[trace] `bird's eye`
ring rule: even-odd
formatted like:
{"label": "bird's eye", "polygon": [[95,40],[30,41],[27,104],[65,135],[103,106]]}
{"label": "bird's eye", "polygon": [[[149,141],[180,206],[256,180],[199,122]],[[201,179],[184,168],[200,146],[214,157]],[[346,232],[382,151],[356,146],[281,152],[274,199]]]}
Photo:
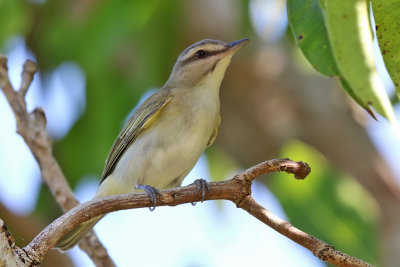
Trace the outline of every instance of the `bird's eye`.
{"label": "bird's eye", "polygon": [[206,56],[206,52],[203,50],[198,50],[196,53],[196,57],[199,58],[204,58]]}

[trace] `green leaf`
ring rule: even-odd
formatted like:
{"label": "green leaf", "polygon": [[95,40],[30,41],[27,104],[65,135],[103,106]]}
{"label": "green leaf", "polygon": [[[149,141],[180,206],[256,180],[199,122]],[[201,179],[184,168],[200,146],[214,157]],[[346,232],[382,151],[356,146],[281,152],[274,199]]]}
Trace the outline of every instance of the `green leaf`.
{"label": "green leaf", "polygon": [[320,5],[319,0],[288,0],[287,3],[288,19],[296,42],[302,52],[314,68],[323,75],[331,76],[339,74],[332,53],[326,27],[325,24],[323,12]]}
{"label": "green leaf", "polygon": [[363,107],[362,100],[357,97],[357,96],[348,83],[342,78],[341,76],[339,80],[340,82],[340,83],[344,89],[353,99],[354,100],[367,111],[370,115],[372,117],[376,120],[377,120],[376,116],[375,115],[372,110],[371,110],[369,106],[367,106]]}
{"label": "green leaf", "polygon": [[397,125],[393,110],[389,99],[376,70],[373,55],[372,37],[369,20],[367,0],[361,0],[346,1],[336,0],[326,0],[325,4],[326,10],[326,24],[336,64],[342,77],[347,83],[352,90],[357,102],[363,107],[367,109],[371,106],[379,113],[389,119],[393,125]]}
{"label": "green leaf", "polygon": [[400,29],[400,4],[398,0],[371,0],[376,26],[376,33],[386,67],[395,85],[398,98],[400,99]]}

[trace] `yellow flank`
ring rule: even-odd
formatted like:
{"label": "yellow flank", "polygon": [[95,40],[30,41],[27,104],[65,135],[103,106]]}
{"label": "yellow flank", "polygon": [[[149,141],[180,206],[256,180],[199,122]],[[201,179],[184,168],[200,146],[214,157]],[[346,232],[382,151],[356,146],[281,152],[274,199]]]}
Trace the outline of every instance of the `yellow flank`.
{"label": "yellow flank", "polygon": [[221,121],[221,117],[219,114],[218,119],[215,129],[214,127],[214,130],[207,144],[206,148],[207,148],[213,144],[218,134]]}
{"label": "yellow flank", "polygon": [[145,122],[143,126],[142,130],[147,128],[151,126],[156,120],[156,119],[160,113],[163,108],[170,102],[171,98],[169,97],[163,104],[160,108],[153,112],[150,116]]}

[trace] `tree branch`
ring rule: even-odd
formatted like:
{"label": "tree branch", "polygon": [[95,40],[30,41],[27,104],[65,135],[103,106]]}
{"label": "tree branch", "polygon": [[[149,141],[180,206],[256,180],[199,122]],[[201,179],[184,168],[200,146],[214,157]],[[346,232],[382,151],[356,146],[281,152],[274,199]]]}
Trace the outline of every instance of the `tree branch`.
{"label": "tree branch", "polygon": [[[56,201],[64,212],[69,210],[79,204],[74,195],[58,163],[53,156],[51,140],[46,131],[46,119],[44,111],[40,108],[36,108],[29,114],[26,108],[25,96],[34,76],[38,69],[36,64],[32,61],[28,60],[23,64],[22,79],[18,92],[14,89],[9,79],[7,63],[7,58],[0,54],[0,86],[12,109],[16,119],[17,125],[17,132],[22,136],[38,163],[41,170],[42,180],[48,187]],[[91,231],[88,238],[84,239],[80,246],[89,256],[97,266],[115,266],[111,259],[93,231]]]}
{"label": "tree branch", "polygon": [[[303,179],[310,173],[311,169],[306,163],[300,162],[294,162],[288,159],[275,159],[264,162],[253,167],[227,181],[209,183],[210,189],[205,196],[205,200],[213,200],[220,199],[229,200],[235,203],[238,207],[243,209],[277,231],[308,249],[316,256],[320,259],[339,266],[373,266],[367,263],[336,250],[331,246],[311,236],[296,228],[289,223],[272,214],[257,203],[251,196],[251,186],[252,182],[257,176],[268,173],[273,172],[283,171],[294,174],[297,179]],[[24,249],[29,256],[39,262],[56,243],[63,236],[80,224],[94,217],[119,210],[148,207],[152,205],[146,193],[133,193],[131,194],[111,196],[98,199],[83,203],[69,211],[57,219],[46,228],[27,246]],[[157,197],[157,206],[175,206],[181,204],[201,201],[201,195],[195,184],[183,187],[161,190],[161,195]]]}
{"label": "tree branch", "polygon": [[258,204],[250,194],[242,200],[238,207],[243,209],[270,227],[311,251],[315,256],[322,260],[338,266],[344,266],[348,267],[353,266],[373,266],[361,260],[343,253],[337,250],[332,246],[296,228],[288,222],[276,216],[269,211]]}

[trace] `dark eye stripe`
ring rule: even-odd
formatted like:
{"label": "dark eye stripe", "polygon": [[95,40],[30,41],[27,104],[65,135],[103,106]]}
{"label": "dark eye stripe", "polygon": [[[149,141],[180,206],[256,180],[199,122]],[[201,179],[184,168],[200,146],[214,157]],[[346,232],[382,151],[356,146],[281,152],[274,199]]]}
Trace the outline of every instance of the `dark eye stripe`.
{"label": "dark eye stripe", "polygon": [[205,58],[207,55],[207,53],[203,50],[198,50],[195,55],[196,57],[200,59],[201,58]]}
{"label": "dark eye stripe", "polygon": [[[220,50],[210,51],[203,50],[201,49],[197,51],[194,55],[188,58],[181,62],[181,64],[182,66],[187,64],[195,60],[208,57],[211,56],[224,52],[229,48],[227,47]],[[199,52],[202,54],[201,50],[202,51],[206,54],[200,56],[200,57],[198,56]]]}

